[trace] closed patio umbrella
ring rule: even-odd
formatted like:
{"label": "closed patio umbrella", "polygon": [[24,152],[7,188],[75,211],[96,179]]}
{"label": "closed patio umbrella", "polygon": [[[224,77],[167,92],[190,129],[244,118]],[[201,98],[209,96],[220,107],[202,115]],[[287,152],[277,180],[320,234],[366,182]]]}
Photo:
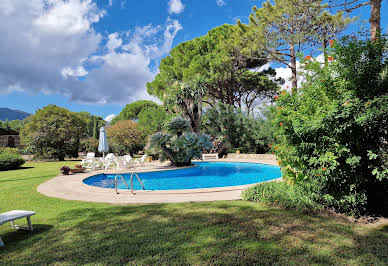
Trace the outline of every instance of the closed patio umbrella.
{"label": "closed patio umbrella", "polygon": [[108,141],[107,143],[107,138],[105,130],[105,128],[104,126],[100,128],[99,143],[98,151],[103,153],[103,157],[105,157],[105,152],[108,152],[109,150]]}

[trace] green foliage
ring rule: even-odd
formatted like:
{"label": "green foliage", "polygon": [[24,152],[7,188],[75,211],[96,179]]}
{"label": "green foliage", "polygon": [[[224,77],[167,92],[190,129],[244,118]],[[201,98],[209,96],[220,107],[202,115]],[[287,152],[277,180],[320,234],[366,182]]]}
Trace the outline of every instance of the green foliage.
{"label": "green foliage", "polygon": [[158,106],[156,107],[152,107],[146,108],[141,111],[138,116],[138,126],[141,132],[145,135],[150,135],[162,130],[166,122],[172,118],[173,114],[169,112],[167,112],[162,106]]}
{"label": "green foliage", "polygon": [[7,152],[9,151],[5,152],[1,152],[0,155],[0,171],[7,170],[19,169],[25,162],[25,161],[19,154],[12,152]]}
{"label": "green foliage", "polygon": [[119,121],[130,120],[137,120],[139,117],[140,112],[145,109],[152,107],[159,107],[157,106],[159,105],[152,101],[146,100],[140,100],[126,105],[122,111],[117,116],[113,118],[110,124],[113,125]]}
{"label": "green foliage", "polygon": [[270,111],[264,111],[259,118],[255,119],[253,116],[247,115],[241,111],[241,110],[230,105],[219,103],[213,108],[208,109],[204,116],[203,123],[204,132],[215,138],[222,140],[229,149],[234,148],[238,148],[245,153],[266,153],[269,149],[268,145],[273,144],[273,131],[274,129],[270,121]]}
{"label": "green foliage", "polygon": [[99,138],[99,132],[100,128],[106,124],[106,123],[101,116],[97,116],[93,115],[88,112],[82,111],[84,112],[80,112],[76,113],[80,118],[84,120],[85,124],[84,123],[84,128],[82,131],[82,137],[85,138],[93,137],[97,139]]}
{"label": "green foliage", "polygon": [[173,135],[177,135],[179,136],[186,132],[190,130],[190,121],[187,119],[182,118],[184,117],[178,116],[177,116],[169,122],[166,126],[167,132]]}
{"label": "green foliage", "polygon": [[19,149],[17,148],[4,147],[0,147],[0,153],[6,153],[19,154]]}
{"label": "green foliage", "polygon": [[293,88],[297,88],[297,70],[296,57],[306,48],[311,49],[311,46],[321,45],[323,42],[325,47],[329,38],[331,38],[337,33],[343,30],[352,20],[344,18],[342,12],[332,15],[324,11],[325,6],[322,4],[322,0],[283,0],[269,1],[264,2],[261,8],[253,7],[252,12],[249,18],[250,21],[249,26],[245,25],[238,21],[238,24],[245,33],[245,37],[252,49],[257,49],[264,52],[265,57],[271,61],[275,61],[284,65],[291,70],[291,79]]}
{"label": "green foliage", "polygon": [[85,120],[80,117],[79,115],[68,110],[54,105],[49,105],[37,110],[35,114],[25,119],[25,124],[20,133],[22,142],[26,146],[28,150],[36,154],[37,158],[57,158],[62,161],[67,156],[74,157],[78,157],[78,152],[80,140],[83,134],[86,125]]}
{"label": "green foliage", "polygon": [[[246,104],[247,110],[252,110],[256,99],[265,98],[272,95],[277,90],[277,83],[271,80],[275,77],[275,72],[272,68],[262,71],[250,71],[254,68],[258,69],[268,61],[261,55],[260,51],[250,49],[242,38],[240,29],[233,25],[222,25],[211,30],[205,35],[180,44],[171,50],[170,55],[162,60],[159,69],[159,73],[151,83],[147,83],[147,89],[150,94],[156,96],[164,102],[183,103],[190,112],[189,104],[181,101],[189,99],[194,102],[203,97],[207,102],[214,102],[218,101],[232,105],[240,106]],[[196,86],[198,79],[201,86]]]}
{"label": "green foliage", "polygon": [[312,199],[311,195],[306,192],[305,188],[297,185],[292,185],[282,182],[270,181],[272,182],[267,182],[261,183],[249,188],[242,193],[242,198],[246,201],[261,202],[266,204],[279,206],[288,210],[297,211],[307,213],[315,213],[323,208],[319,203],[317,203]]}
{"label": "green foliage", "polygon": [[98,153],[98,147],[99,143],[98,139],[97,139],[93,137],[88,137],[90,138],[82,139],[81,138],[80,145],[80,151],[83,152],[91,152]]}
{"label": "green foliage", "polygon": [[127,121],[118,121],[114,126],[107,127],[106,131],[109,144],[111,150],[116,154],[121,155],[128,154],[132,154],[142,150],[145,145],[145,139],[144,137],[138,128],[137,123],[128,119]]}
{"label": "green foliage", "polygon": [[328,63],[324,65],[308,58],[302,60],[307,70],[306,82],[299,94],[283,92],[278,99],[275,120],[277,140],[278,144],[274,147],[286,178],[292,182],[305,186],[323,204],[336,210],[357,216],[368,211],[381,211],[382,203],[388,199],[388,166],[387,155],[388,145],[387,141],[388,107],[388,59],[386,47],[387,41],[386,37],[373,41],[347,37],[333,45]]}
{"label": "green foliage", "polygon": [[168,133],[158,132],[151,136],[149,148],[151,152],[158,155],[160,160],[164,161],[167,159],[171,161],[172,165],[180,167],[190,165],[193,158],[201,158],[202,150],[211,148],[210,137],[207,135],[190,132],[190,121],[178,116],[169,122],[166,126]]}
{"label": "green foliage", "polygon": [[21,120],[14,120],[10,121],[6,120],[7,121],[0,121],[0,135],[15,135],[19,134],[20,130],[21,129],[23,125],[23,121]]}

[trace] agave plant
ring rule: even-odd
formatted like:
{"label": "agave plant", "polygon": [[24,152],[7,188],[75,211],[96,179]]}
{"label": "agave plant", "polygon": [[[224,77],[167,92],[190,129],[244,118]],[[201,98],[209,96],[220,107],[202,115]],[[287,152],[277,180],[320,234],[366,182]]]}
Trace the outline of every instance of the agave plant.
{"label": "agave plant", "polygon": [[170,121],[166,126],[167,133],[159,132],[151,136],[149,148],[154,153],[158,154],[161,161],[170,160],[172,165],[180,167],[190,165],[193,158],[200,158],[202,149],[210,149],[212,146],[211,141],[209,136],[204,134],[198,134],[190,131],[190,121],[179,116]]}

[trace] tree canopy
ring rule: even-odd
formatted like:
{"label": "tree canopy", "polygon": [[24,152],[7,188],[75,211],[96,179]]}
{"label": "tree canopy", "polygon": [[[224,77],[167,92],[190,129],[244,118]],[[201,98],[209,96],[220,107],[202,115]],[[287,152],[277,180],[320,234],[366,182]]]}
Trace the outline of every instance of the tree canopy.
{"label": "tree canopy", "polygon": [[78,156],[79,143],[84,129],[86,126],[86,122],[79,115],[68,110],[54,105],[49,105],[35,111],[37,112],[25,119],[25,124],[20,133],[22,141],[27,147],[39,157],[46,158],[57,158],[60,160],[64,160],[65,156]]}
{"label": "tree canopy", "polygon": [[264,57],[259,55],[259,51],[250,49],[250,47],[246,46],[240,37],[241,33],[239,27],[232,25],[222,25],[211,30],[205,35],[180,44],[171,50],[170,55],[162,60],[159,68],[159,72],[154,81],[147,84],[147,88],[149,93],[156,96],[164,102],[168,102],[171,98],[175,99],[178,93],[196,79],[201,79],[204,90],[202,102],[213,105],[217,102],[220,102],[240,107],[244,106],[251,112],[255,100],[271,96],[277,90],[277,84],[273,80],[276,72],[271,68],[261,71],[257,70],[268,62]]}
{"label": "tree canopy", "polygon": [[159,105],[158,104],[152,101],[146,100],[139,100],[132,103],[126,105],[120,113],[115,117],[113,119],[110,124],[113,125],[119,121],[130,120],[137,120],[138,118],[139,113],[144,109],[151,107],[156,107]]}
{"label": "tree canopy", "polygon": [[327,44],[328,40],[345,27],[352,20],[343,18],[342,12],[332,15],[324,11],[324,7],[321,0],[276,0],[274,3],[270,1],[265,1],[260,9],[254,6],[250,17],[250,22],[248,27],[240,22],[237,23],[246,33],[244,37],[252,47],[255,47],[260,51],[271,61],[276,61],[284,65],[291,70],[291,74],[292,87],[296,89],[298,87],[297,80],[297,66],[296,62],[298,54],[304,50],[308,46],[315,46],[321,43]]}

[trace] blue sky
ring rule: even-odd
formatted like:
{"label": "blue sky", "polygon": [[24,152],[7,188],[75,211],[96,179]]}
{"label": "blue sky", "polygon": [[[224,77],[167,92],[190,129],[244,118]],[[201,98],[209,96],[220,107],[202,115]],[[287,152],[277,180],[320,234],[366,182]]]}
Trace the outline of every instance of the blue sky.
{"label": "blue sky", "polygon": [[[253,5],[261,6],[262,1],[256,0],[147,0],[142,1],[126,0],[22,0],[18,1],[2,0],[0,4],[0,31],[3,36],[0,45],[0,107],[7,107],[32,113],[37,109],[49,104],[55,104],[76,111],[86,111],[105,117],[111,114],[118,114],[125,104],[143,98],[152,99],[146,94],[145,83],[153,79],[157,71],[158,62],[177,44],[205,34],[211,29],[225,23],[235,23],[237,18],[246,23]],[[349,28],[348,32],[358,31],[363,25],[369,29],[368,19],[370,10],[369,5],[351,14],[361,18]],[[384,0],[381,14],[383,31],[387,32],[388,1]]]}

